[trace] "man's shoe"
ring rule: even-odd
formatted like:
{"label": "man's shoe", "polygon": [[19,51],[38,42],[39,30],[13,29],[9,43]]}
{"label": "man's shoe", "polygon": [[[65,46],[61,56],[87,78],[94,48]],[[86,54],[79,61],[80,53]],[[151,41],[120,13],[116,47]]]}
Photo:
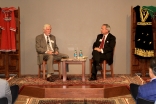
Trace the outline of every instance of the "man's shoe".
{"label": "man's shoe", "polygon": [[47,81],[52,82],[56,81],[54,80],[51,76],[47,78]]}
{"label": "man's shoe", "polygon": [[93,81],[98,79],[97,78],[92,76],[93,77],[89,78],[89,81]]}
{"label": "man's shoe", "polygon": [[[68,76],[67,79],[67,80],[71,80]],[[61,79],[63,79],[63,76],[61,76]]]}
{"label": "man's shoe", "polygon": [[102,70],[102,69],[101,65],[97,65],[96,68],[98,70]]}

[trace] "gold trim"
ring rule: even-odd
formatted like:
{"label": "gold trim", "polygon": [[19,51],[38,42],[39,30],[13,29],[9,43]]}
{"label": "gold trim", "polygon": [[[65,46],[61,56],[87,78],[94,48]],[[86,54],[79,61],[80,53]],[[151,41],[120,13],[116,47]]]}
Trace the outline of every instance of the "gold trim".
{"label": "gold trim", "polygon": [[134,54],[144,57],[154,57],[154,50],[144,50],[139,48],[135,48],[135,50]]}
{"label": "gold trim", "polygon": [[[148,11],[147,10],[142,8],[141,6],[140,8],[140,17],[142,22],[145,22],[147,19],[149,15]],[[144,13],[144,11],[145,11],[145,12]],[[144,15],[145,15],[145,16],[144,17]]]}
{"label": "gold trim", "polygon": [[152,22],[137,22],[137,25],[152,25]]}

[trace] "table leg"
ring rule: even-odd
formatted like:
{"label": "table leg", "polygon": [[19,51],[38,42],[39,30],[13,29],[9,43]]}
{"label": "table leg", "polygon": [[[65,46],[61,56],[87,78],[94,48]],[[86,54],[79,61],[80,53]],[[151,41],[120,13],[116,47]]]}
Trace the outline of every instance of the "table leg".
{"label": "table leg", "polygon": [[65,61],[62,62],[63,70],[63,81],[66,81],[66,65]]}
{"label": "table leg", "polygon": [[84,83],[85,79],[85,62],[82,62],[82,80]]}

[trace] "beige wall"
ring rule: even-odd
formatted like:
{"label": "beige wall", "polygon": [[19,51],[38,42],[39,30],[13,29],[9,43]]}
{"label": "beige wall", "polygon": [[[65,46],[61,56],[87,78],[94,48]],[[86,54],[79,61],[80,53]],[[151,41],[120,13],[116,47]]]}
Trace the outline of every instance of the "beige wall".
{"label": "beige wall", "polygon": [[[74,49],[83,50],[83,54],[91,58],[92,44],[96,40],[96,35],[100,33],[101,24],[106,23],[110,24],[111,28],[111,33],[115,35],[117,40],[114,59],[114,73],[119,74],[126,74],[130,73],[130,29],[131,17],[130,19],[131,13],[131,6],[139,5],[144,6],[156,5],[155,0],[0,0],[0,7],[7,7],[12,6],[17,7],[19,6],[21,10],[20,14],[21,18],[21,74],[37,74],[37,60],[35,46],[35,37],[42,33],[42,28],[45,23],[51,24],[53,28],[52,32],[56,37],[59,48],[61,53],[67,53],[72,59],[73,55]],[[69,74],[81,73],[81,65],[70,65],[70,70]],[[90,73],[89,72],[89,62],[87,59],[86,68],[86,74]]]}

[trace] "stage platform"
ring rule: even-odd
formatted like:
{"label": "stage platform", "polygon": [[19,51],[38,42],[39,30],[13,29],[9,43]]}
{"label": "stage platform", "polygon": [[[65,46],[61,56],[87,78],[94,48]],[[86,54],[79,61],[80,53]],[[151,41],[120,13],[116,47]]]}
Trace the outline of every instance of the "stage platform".
{"label": "stage platform", "polygon": [[116,85],[106,84],[104,85],[26,85],[22,87],[20,91],[20,95],[24,95],[33,97],[42,98],[107,98],[121,96],[125,95],[130,94],[129,88],[126,86]]}

